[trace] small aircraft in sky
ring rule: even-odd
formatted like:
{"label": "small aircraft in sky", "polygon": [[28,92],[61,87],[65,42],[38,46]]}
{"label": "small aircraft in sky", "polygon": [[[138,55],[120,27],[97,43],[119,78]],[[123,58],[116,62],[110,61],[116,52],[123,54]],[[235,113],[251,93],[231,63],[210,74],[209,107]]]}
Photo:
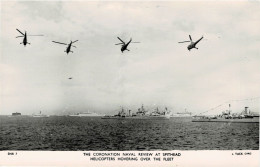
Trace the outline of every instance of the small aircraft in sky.
{"label": "small aircraft in sky", "polygon": [[22,44],[25,46],[28,44],[30,44],[27,40],[27,36],[44,36],[42,35],[27,35],[26,30],[25,33],[22,33],[20,30],[16,29],[18,32],[22,34],[22,36],[18,36],[15,38],[23,37],[23,42],[19,43]]}
{"label": "small aircraft in sky", "polygon": [[196,45],[199,41],[203,39],[203,36],[198,40],[195,42],[193,42],[191,37],[189,34],[190,41],[186,41],[178,42],[179,43],[191,42],[190,45],[189,44],[187,48],[189,51],[194,48],[198,49],[196,46]]}
{"label": "small aircraft in sky", "polygon": [[72,79],[72,77],[71,77],[67,79]]}
{"label": "small aircraft in sky", "polygon": [[131,51],[127,49],[128,45],[131,43],[141,43],[139,42],[130,42],[132,41],[132,37],[128,43],[126,43],[121,39],[118,37],[117,38],[122,42],[114,45],[120,45],[121,44],[122,45],[121,50],[122,54],[124,50]]}
{"label": "small aircraft in sky", "polygon": [[77,40],[75,41],[72,42],[72,41],[68,44],[59,42],[53,41],[52,42],[65,45],[69,45],[68,46],[64,52],[66,52],[68,54],[70,52],[74,53],[73,52],[72,50],[71,52],[71,47],[75,47],[76,49],[76,46],[71,45],[79,40]]}

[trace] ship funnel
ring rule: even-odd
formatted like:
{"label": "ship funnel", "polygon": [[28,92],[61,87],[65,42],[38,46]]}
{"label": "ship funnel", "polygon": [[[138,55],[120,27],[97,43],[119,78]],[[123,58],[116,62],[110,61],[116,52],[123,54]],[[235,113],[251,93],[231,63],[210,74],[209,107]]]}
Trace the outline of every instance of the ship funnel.
{"label": "ship funnel", "polygon": [[247,109],[250,107],[245,107],[245,114],[249,114],[249,110]]}

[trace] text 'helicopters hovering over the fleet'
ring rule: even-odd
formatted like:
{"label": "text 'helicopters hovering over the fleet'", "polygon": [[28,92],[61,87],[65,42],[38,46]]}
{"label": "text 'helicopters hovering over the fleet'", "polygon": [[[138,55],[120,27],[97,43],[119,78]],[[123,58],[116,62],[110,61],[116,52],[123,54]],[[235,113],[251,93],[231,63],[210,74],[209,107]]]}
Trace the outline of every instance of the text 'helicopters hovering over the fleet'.
{"label": "text 'helicopters hovering over the fleet'", "polygon": [[132,41],[132,37],[128,43],[126,43],[121,39],[118,37],[117,38],[122,42],[114,45],[120,45],[121,43],[122,47],[121,45],[121,50],[122,54],[124,50],[131,51],[127,49],[128,45],[131,43],[141,43],[139,42],[130,42]]}
{"label": "text 'helicopters hovering over the fleet'", "polygon": [[77,40],[75,41],[72,42],[72,41],[68,44],[59,42],[53,41],[52,42],[65,45],[69,45],[68,46],[64,52],[66,52],[68,54],[70,52],[74,53],[73,52],[72,50],[71,52],[71,46],[76,48],[76,46],[71,45],[79,40]]}
{"label": "text 'helicopters hovering over the fleet'", "polygon": [[22,33],[20,30],[16,29],[18,32],[22,34],[22,36],[18,36],[15,38],[23,37],[23,42],[19,43],[22,44],[25,46],[28,44],[30,44],[27,40],[27,36],[44,36],[42,35],[27,35],[26,30],[25,33]]}
{"label": "text 'helicopters hovering over the fleet'", "polygon": [[199,41],[203,39],[203,36],[198,40],[195,42],[193,42],[191,37],[189,34],[190,41],[186,41],[178,42],[179,43],[191,42],[190,45],[189,44],[187,48],[189,51],[194,48],[198,49],[196,46],[196,45]]}

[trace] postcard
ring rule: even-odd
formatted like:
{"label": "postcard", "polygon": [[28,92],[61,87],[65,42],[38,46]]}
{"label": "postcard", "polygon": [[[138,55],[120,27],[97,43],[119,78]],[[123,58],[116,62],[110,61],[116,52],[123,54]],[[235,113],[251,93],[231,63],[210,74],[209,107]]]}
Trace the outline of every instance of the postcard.
{"label": "postcard", "polygon": [[143,166],[183,167],[188,166],[259,166],[259,141],[260,77],[259,71],[260,63],[260,1],[80,1],[1,1],[1,11],[0,94],[0,166]]}

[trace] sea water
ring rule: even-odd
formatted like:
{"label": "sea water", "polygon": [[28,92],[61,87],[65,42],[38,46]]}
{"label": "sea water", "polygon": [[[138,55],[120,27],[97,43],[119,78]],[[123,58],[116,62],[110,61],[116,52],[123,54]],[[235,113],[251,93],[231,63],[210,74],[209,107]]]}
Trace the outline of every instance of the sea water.
{"label": "sea water", "polygon": [[134,150],[138,151],[147,150],[259,150],[259,123],[226,123],[204,122],[191,122],[191,118],[174,118],[162,120],[148,119],[101,119],[101,117],[80,117],[58,116],[51,116],[48,118],[37,118],[25,116],[12,117],[0,116],[0,150],[51,150],[62,151],[69,150],[73,151],[80,150],[98,150],[103,151],[107,150],[114,151]]}

